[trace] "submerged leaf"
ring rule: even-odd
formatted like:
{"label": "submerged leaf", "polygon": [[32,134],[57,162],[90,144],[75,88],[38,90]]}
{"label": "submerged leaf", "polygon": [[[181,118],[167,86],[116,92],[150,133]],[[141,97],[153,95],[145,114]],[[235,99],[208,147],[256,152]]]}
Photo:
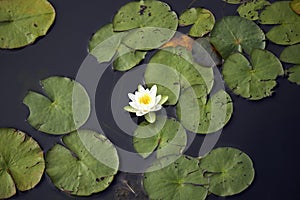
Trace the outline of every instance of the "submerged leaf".
{"label": "submerged leaf", "polygon": [[35,140],[28,136],[24,133],[15,129],[9,128],[0,128],[0,199],[8,198],[12,196],[16,193],[16,188],[21,191],[25,191],[30,189],[36,186],[40,181],[44,171],[45,165],[44,157],[43,152],[38,144]]}
{"label": "submerged leaf", "polygon": [[254,49],[251,55],[250,63],[242,54],[238,53],[233,54],[225,61],[222,72],[225,81],[229,88],[236,94],[248,99],[253,100],[258,100],[271,95],[272,94],[272,90],[276,85],[276,78],[284,73],[281,63],[278,58],[268,51],[259,49]]}
{"label": "submerged leaf", "polygon": [[188,50],[191,51],[193,47],[194,40],[188,36],[183,34],[179,36],[176,36],[173,38],[168,42],[162,46],[162,48],[173,47],[177,47],[179,46],[184,47]]}
{"label": "submerged leaf", "polygon": [[[171,200],[175,199],[180,200],[192,199],[203,200],[206,198],[208,192],[206,188],[208,184],[208,179],[203,176],[204,172],[199,168],[200,163],[199,159],[195,159],[187,156],[181,156],[180,158],[168,166],[164,168],[160,169],[156,171],[146,172],[144,176],[144,182],[143,182],[145,190],[148,195],[150,199],[155,200],[163,199],[164,200]],[[161,159],[166,159],[169,157],[165,157]],[[160,165],[159,161],[156,165]]]}
{"label": "submerged leaf", "polygon": [[46,133],[53,134],[62,134],[71,132],[77,129],[84,124],[87,120],[89,116],[90,112],[90,101],[87,93],[83,86],[71,79],[64,77],[49,77],[49,78],[42,80],[41,84],[47,97],[33,91],[29,91],[25,98],[24,97],[23,103],[30,109],[30,114],[27,120],[29,124],[38,130]]}
{"label": "submerged leaf", "polygon": [[152,0],[148,0],[146,1],[132,2],[128,3],[122,7],[114,17],[113,21],[113,25],[114,31],[125,31],[132,30],[124,39],[124,43],[131,48],[139,50],[147,50],[157,48],[161,46],[172,38],[178,25],[178,20],[177,16],[175,12],[171,11],[170,7],[165,3],[160,1]]}
{"label": "submerged leaf", "polygon": [[221,90],[214,94],[208,101],[206,92],[201,85],[196,85],[184,91],[180,97],[176,110],[179,120],[183,125],[187,129],[191,131],[196,133],[207,134],[215,132],[221,129],[227,124],[231,117],[233,110],[233,106],[232,101],[229,95],[225,91]]}
{"label": "submerged leaf", "polygon": [[254,0],[245,3],[239,6],[238,10],[237,10],[240,16],[245,18],[249,20],[257,20],[259,19],[259,15],[258,11],[263,9],[266,6],[270,5],[270,2],[269,2],[265,0]]}
{"label": "submerged leaf", "polygon": [[179,122],[174,119],[167,119],[162,116],[158,116],[156,121],[152,124],[145,122],[141,123],[135,131],[133,140],[133,144],[135,149],[142,157],[146,158],[156,150],[158,151],[156,157],[160,158],[167,155],[180,155],[183,151],[185,147],[187,142],[187,138],[186,133],[184,129]]}
{"label": "submerged leaf", "polygon": [[78,132],[74,132],[69,135],[63,137],[64,146],[60,144],[57,144],[47,153],[46,158],[47,163],[46,167],[46,171],[54,185],[61,190],[73,195],[86,196],[105,190],[109,186],[118,170],[119,161],[116,149],[113,145],[105,136],[95,132],[86,130],[79,130]]}
{"label": "submerged leaf", "polygon": [[260,23],[263,24],[279,24],[279,26],[276,26],[271,29],[266,35],[269,40],[277,44],[284,45],[290,45],[295,44],[300,42],[300,16],[295,13],[291,8],[290,5],[290,1],[278,1],[280,2],[275,2],[273,3],[264,10],[260,15]]}
{"label": "submerged leaf", "polygon": [[55,18],[55,10],[49,2],[45,0],[0,0],[0,48],[10,49],[17,48],[25,46],[34,42],[38,37],[46,35],[47,31],[53,23]]}
{"label": "submerged leaf", "polygon": [[213,28],[215,23],[215,19],[213,14],[208,10],[203,8],[191,8],[183,12],[179,18],[179,22],[180,26],[184,26],[193,25],[189,31],[189,35],[195,37],[201,37],[210,32]]}
{"label": "submerged leaf", "polygon": [[227,16],[222,19],[216,23],[215,27],[211,33],[211,42],[219,52],[223,58],[226,58],[233,53],[237,52],[241,52],[244,50],[246,53],[251,54],[252,50],[256,48],[261,49],[265,49],[265,36],[262,30],[254,22],[241,17],[235,16]]}
{"label": "submerged leaf", "polygon": [[200,166],[205,172],[205,177],[209,177],[209,185],[208,190],[212,193],[219,196],[229,196],[240,193],[248,187],[252,182],[254,178],[254,170],[252,162],[250,158],[246,154],[241,151],[237,149],[226,147],[228,148],[219,148],[215,149],[201,159]]}
{"label": "submerged leaf", "polygon": [[158,88],[158,93],[165,96],[169,97],[166,103],[168,105],[175,105],[178,100],[180,92],[189,87],[193,85],[203,85],[207,93],[209,93],[212,87],[214,79],[213,74],[212,68],[204,67],[200,66],[199,64],[195,63],[191,52],[188,51],[184,48],[178,48],[169,48],[163,49],[157,52],[151,59],[146,69],[145,76],[145,80],[146,84],[150,86],[156,84]]}
{"label": "submerged leaf", "polygon": [[292,67],[287,70],[288,78],[288,80],[299,85],[300,85],[300,65],[296,65]]}

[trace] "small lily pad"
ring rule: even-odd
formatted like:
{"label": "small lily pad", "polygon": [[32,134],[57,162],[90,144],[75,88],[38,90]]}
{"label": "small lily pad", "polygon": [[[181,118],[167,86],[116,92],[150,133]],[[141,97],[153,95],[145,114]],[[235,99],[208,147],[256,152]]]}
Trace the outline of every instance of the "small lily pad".
{"label": "small lily pad", "polygon": [[276,78],[284,73],[281,63],[278,58],[268,51],[259,49],[254,49],[251,55],[250,63],[242,54],[238,53],[233,54],[225,61],[222,72],[225,81],[229,88],[236,94],[248,99],[253,100],[258,100],[269,96],[273,93],[272,89],[276,86]]}
{"label": "small lily pad", "polygon": [[49,78],[42,80],[41,83],[45,93],[48,97],[44,96],[41,94],[31,91],[27,94],[23,101],[24,104],[30,109],[30,114],[27,120],[30,125],[40,131],[51,134],[60,134],[69,133],[77,129],[83,125],[87,120],[89,116],[90,112],[90,101],[87,93],[83,86],[76,82],[68,78],[64,77],[49,77]]}
{"label": "small lily pad", "polygon": [[[208,179],[203,176],[204,172],[199,167],[200,163],[199,159],[192,158],[187,156],[181,156],[180,158],[168,166],[164,168],[160,169],[156,171],[146,172],[144,176],[144,188],[150,199],[155,200],[163,199],[166,200],[171,200],[175,199],[180,200],[192,199],[203,200],[205,199],[208,193],[206,187],[208,184]],[[162,159],[166,159],[166,157]]]}
{"label": "small lily pad", "polygon": [[213,28],[215,23],[215,19],[213,14],[208,10],[203,8],[191,8],[183,12],[179,18],[179,22],[180,26],[184,26],[193,25],[189,31],[189,35],[195,37],[201,37],[210,32]]}
{"label": "small lily pad", "polygon": [[273,27],[266,35],[269,40],[277,44],[284,45],[290,45],[295,44],[300,42],[300,16],[293,11],[290,6],[290,1],[279,1],[273,3],[269,6],[267,6],[265,10],[260,14],[260,23],[263,24],[278,24],[278,26]]}
{"label": "small lily pad", "polygon": [[189,87],[193,85],[203,85],[206,89],[206,91],[208,94],[212,87],[214,78],[212,68],[203,67],[193,61],[192,53],[185,49],[180,47],[174,48],[168,47],[170,48],[163,49],[157,52],[151,59],[146,69],[145,76],[145,80],[147,85],[151,85],[156,84],[158,88],[158,94],[164,95],[169,97],[166,103],[168,105],[175,105],[178,100],[180,92]]}
{"label": "small lily pad", "polygon": [[172,11],[168,4],[160,1],[152,0],[145,1],[131,2],[123,6],[113,18],[113,27],[114,31],[125,31],[132,30],[124,39],[124,43],[129,47],[133,49],[140,50],[147,50],[157,48],[161,46],[172,38],[178,25],[178,19],[176,13]]}
{"label": "small lily pad", "polygon": [[201,85],[196,85],[186,90],[181,94],[176,110],[179,120],[185,128],[193,132],[203,134],[207,134],[215,132],[221,129],[227,124],[231,117],[233,110],[233,106],[232,101],[229,95],[225,91],[221,90],[211,96],[209,100],[207,100],[207,95],[205,91]]}
{"label": "small lily pad", "polygon": [[113,64],[113,68],[118,71],[125,71],[130,69],[135,66],[145,58],[146,52],[138,51],[132,49],[122,44],[122,40],[127,33],[123,32],[113,32],[113,24],[107,24],[99,29],[92,37],[89,43],[89,51],[92,55],[96,57],[99,63],[108,62],[112,60],[115,57]]}
{"label": "small lily pad", "polygon": [[237,149],[231,148],[217,148],[212,151],[207,155],[201,159],[200,166],[205,172],[205,177],[209,177],[209,185],[208,190],[212,193],[219,196],[229,196],[240,193],[246,189],[252,182],[254,178],[254,170],[252,162],[250,158],[246,154],[241,151]]}
{"label": "small lily pad", "polygon": [[46,171],[55,186],[61,190],[70,194],[80,196],[87,196],[104,190],[109,186],[118,170],[119,161],[116,149],[110,141],[104,136],[95,132],[86,130],[79,130],[63,137],[63,145],[57,144],[46,154]]}
{"label": "small lily pad", "polygon": [[292,67],[287,70],[288,78],[288,80],[299,85],[300,85],[300,65],[296,65]]}
{"label": "small lily pad", "polygon": [[29,190],[36,186],[40,181],[44,171],[45,165],[44,157],[43,152],[38,144],[35,140],[28,136],[24,133],[15,129],[9,128],[0,128],[0,194],[0,199],[8,198],[16,194],[16,188],[21,191]]}
{"label": "small lily pad", "polygon": [[29,0],[25,1],[21,0],[0,0],[0,48],[10,49],[23,47],[34,42],[38,37],[46,35],[47,31],[53,23],[55,18],[55,10],[49,2],[45,0]]}
{"label": "small lily pad", "polygon": [[295,44],[297,45],[293,45],[285,48],[282,52],[280,56],[280,60],[287,63],[298,64],[300,64],[300,44]]}
{"label": "small lily pad", "polygon": [[229,4],[241,4],[246,2],[250,0],[221,0]]}
{"label": "small lily pad", "polygon": [[185,148],[187,142],[187,138],[186,133],[184,129],[179,122],[174,119],[165,119],[167,118],[159,115],[155,123],[150,124],[146,122],[141,123],[135,131],[133,140],[133,144],[135,149],[141,156],[145,158],[147,157],[156,150],[157,150],[156,158],[158,158],[169,155],[180,155]]}
{"label": "small lily pad", "polygon": [[233,53],[240,52],[244,51],[249,54],[256,48],[261,49],[265,49],[265,36],[262,30],[254,22],[241,17],[235,16],[226,16],[216,23],[215,27],[211,33],[211,42],[219,52],[223,58],[226,58]]}
{"label": "small lily pad", "polygon": [[290,4],[290,5],[294,12],[298,14],[299,16],[300,12],[300,0],[293,0]]}
{"label": "small lily pad", "polygon": [[258,11],[262,10],[264,7],[270,5],[271,3],[265,0],[254,0],[245,3],[239,6],[239,8],[237,10],[240,16],[245,18],[249,20],[257,20],[259,19],[259,15]]}

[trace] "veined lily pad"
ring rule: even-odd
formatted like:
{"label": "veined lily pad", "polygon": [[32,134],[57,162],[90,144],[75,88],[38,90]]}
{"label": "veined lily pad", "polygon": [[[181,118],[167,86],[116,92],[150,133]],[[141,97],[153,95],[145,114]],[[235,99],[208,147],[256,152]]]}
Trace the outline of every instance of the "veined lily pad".
{"label": "veined lily pad", "polygon": [[200,167],[205,171],[205,177],[209,177],[209,185],[208,190],[212,193],[219,196],[229,196],[240,193],[248,187],[252,182],[254,178],[254,170],[252,162],[250,158],[246,154],[241,151],[237,149],[231,148],[217,148],[201,159],[200,163]]}
{"label": "veined lily pad", "polygon": [[109,186],[117,172],[119,163],[117,152],[112,143],[104,136],[95,132],[86,130],[79,130],[63,137],[63,142],[65,146],[58,144],[53,147],[46,155],[46,171],[49,176],[56,187],[63,191],[73,195],[86,196],[102,191]]}
{"label": "veined lily pad", "polygon": [[145,80],[147,85],[151,85],[156,84],[158,88],[158,94],[164,95],[169,97],[166,104],[171,105],[175,105],[177,102],[179,97],[180,91],[185,89],[193,85],[203,85],[206,90],[208,94],[212,87],[214,78],[212,68],[203,67],[193,61],[193,57],[191,53],[185,49],[176,47],[178,48],[171,48],[163,49],[157,52],[151,59],[147,67],[145,74]]}
{"label": "veined lily pad", "polygon": [[116,57],[113,64],[114,69],[120,71],[125,71],[131,69],[144,59],[146,52],[138,51],[131,49],[123,44],[122,43],[123,38],[128,33],[122,32],[113,32],[113,24],[107,24],[98,30],[93,36],[90,41],[89,46],[89,51],[92,55],[96,57],[99,63],[112,61],[113,57]]}
{"label": "veined lily pad", "polygon": [[44,159],[43,152],[38,144],[35,140],[28,136],[24,133],[15,129],[9,128],[0,128],[0,194],[0,199],[8,198],[12,196],[16,193],[16,188],[21,191],[25,191],[30,189],[36,186],[40,181],[44,171],[45,165]]}
{"label": "veined lily pad", "polygon": [[300,64],[300,44],[296,44],[298,45],[293,45],[285,48],[282,52],[280,56],[280,60],[284,61],[283,62],[295,64]]}
{"label": "veined lily pad", "polygon": [[123,6],[118,12],[115,16],[113,20],[113,25],[114,31],[125,31],[132,30],[124,39],[124,43],[131,48],[139,50],[147,50],[157,48],[161,46],[172,38],[178,25],[178,20],[177,16],[175,12],[171,11],[170,7],[166,3],[159,1],[154,0],[150,0],[144,1],[142,0],[137,2],[131,2]]}
{"label": "veined lily pad", "polygon": [[263,9],[266,6],[270,5],[270,2],[269,2],[265,0],[254,0],[245,3],[239,6],[238,10],[237,10],[240,16],[245,18],[249,20],[257,20],[259,19],[259,15],[258,11]]}
{"label": "veined lily pad", "polygon": [[300,0],[293,0],[290,4],[290,5],[294,12],[297,12],[295,13],[300,14]]}
{"label": "veined lily pad", "polygon": [[189,35],[195,37],[201,37],[210,32],[213,28],[215,23],[215,19],[213,14],[208,10],[203,8],[191,8],[183,12],[179,18],[179,22],[180,26],[184,26],[193,25],[189,31]]}
{"label": "veined lily pad", "polygon": [[191,199],[204,200],[206,197],[208,192],[206,188],[208,184],[208,179],[203,176],[204,173],[199,167],[200,162],[199,159],[195,159],[187,156],[181,156],[180,158],[168,166],[164,168],[160,169],[156,171],[146,172],[144,176],[144,188],[150,199],[155,200],[163,199],[166,200],[175,200],[173,199],[182,200]]}
{"label": "veined lily pad", "polygon": [[246,57],[239,53],[233,54],[225,61],[222,72],[225,81],[229,88],[236,94],[248,99],[253,100],[258,100],[271,95],[272,94],[272,90],[276,85],[276,78],[284,73],[281,63],[278,58],[268,51],[259,49],[254,49],[251,55],[251,62],[248,61]]}
{"label": "veined lily pad", "polygon": [[261,49],[265,49],[265,36],[263,32],[254,22],[241,17],[235,16],[229,16],[225,17],[215,24],[215,26],[211,34],[211,42],[215,47],[224,59],[233,53],[237,52],[241,52],[244,50],[246,53],[251,54],[252,50],[256,48]]}
{"label": "veined lily pad", "polygon": [[54,21],[55,17],[55,10],[48,1],[44,0],[1,0],[0,3],[0,48],[10,49],[22,47],[32,43],[39,37],[45,35],[50,27]]}
{"label": "veined lily pad", "polygon": [[184,91],[180,97],[178,104],[176,108],[178,118],[185,128],[193,132],[204,134],[212,133],[218,131],[226,125],[230,119],[233,111],[233,106],[232,101],[229,95],[225,91],[221,90],[215,94],[207,101],[207,95],[204,91],[202,85],[196,85]]}
{"label": "veined lily pad", "polygon": [[187,138],[186,133],[184,129],[179,122],[174,119],[166,119],[166,117],[158,116],[157,120],[152,124],[145,122],[141,123],[136,130],[134,135],[133,142],[134,147],[137,152],[144,158],[149,156],[153,152],[157,149],[157,158],[159,158],[168,155],[180,155],[183,151],[185,147],[187,142]]}
{"label": "veined lily pad", "polygon": [[288,80],[299,85],[300,85],[300,65],[296,65],[292,67],[287,70],[287,73],[289,77],[288,76]]}
{"label": "veined lily pad", "polygon": [[53,134],[62,134],[71,132],[77,129],[84,124],[87,120],[89,116],[90,112],[90,101],[87,93],[85,89],[78,83],[68,78],[64,77],[51,77],[41,81],[41,84],[45,92],[48,97],[42,95],[38,93],[31,91],[27,94],[23,101],[23,103],[30,109],[30,114],[27,120],[29,124],[38,130],[46,133]]}
{"label": "veined lily pad", "polygon": [[266,35],[269,40],[277,44],[284,45],[290,45],[295,44],[300,42],[300,16],[293,11],[290,6],[290,1],[278,1],[280,2],[275,2],[273,3],[264,10],[260,15],[260,23],[263,24],[279,24],[279,26],[276,26],[271,29]]}

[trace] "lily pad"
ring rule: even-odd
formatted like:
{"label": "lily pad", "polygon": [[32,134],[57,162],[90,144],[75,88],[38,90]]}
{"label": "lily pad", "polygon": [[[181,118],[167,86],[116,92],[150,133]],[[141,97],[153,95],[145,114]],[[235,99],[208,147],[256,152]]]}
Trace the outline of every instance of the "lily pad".
{"label": "lily pad", "polygon": [[173,162],[173,163],[166,167],[156,171],[146,172],[144,176],[144,188],[150,199],[155,200],[163,199],[166,200],[171,200],[175,199],[180,200],[192,199],[203,200],[206,198],[208,192],[206,188],[208,184],[208,179],[203,176],[204,172],[199,168],[200,163],[199,159],[195,159],[187,156],[182,156],[177,160]]}
{"label": "lily pad", "polygon": [[260,23],[263,24],[278,24],[278,26],[273,27],[266,35],[269,40],[277,44],[284,45],[290,45],[295,44],[300,42],[300,16],[293,11],[290,6],[290,1],[279,1],[273,3],[264,10],[260,15]]}
{"label": "lily pad", "polygon": [[252,50],[256,48],[261,49],[265,49],[265,36],[262,30],[254,22],[241,17],[235,16],[228,16],[223,18],[215,24],[215,27],[211,33],[211,42],[219,52],[223,58],[226,58],[233,53],[245,51],[247,54],[251,54]]}
{"label": "lily pad", "polygon": [[176,13],[172,11],[168,4],[160,1],[152,0],[148,0],[146,1],[130,2],[123,6],[113,18],[113,27],[114,31],[125,31],[132,30],[124,39],[124,43],[129,47],[138,50],[146,50],[158,48],[171,39],[175,33],[178,25],[178,19]]}
{"label": "lily pad", "polygon": [[231,148],[217,148],[212,151],[207,155],[201,159],[200,166],[205,172],[205,177],[209,177],[209,181],[210,179],[208,190],[212,193],[219,196],[229,196],[240,193],[246,189],[252,182],[254,178],[254,170],[252,162],[250,158],[246,154],[241,151],[237,149]]}
{"label": "lily pad", "polygon": [[180,97],[176,110],[179,120],[185,128],[193,132],[203,134],[207,134],[215,132],[221,129],[227,124],[231,117],[233,110],[233,106],[232,101],[229,95],[225,91],[221,90],[213,95],[207,101],[207,95],[203,89],[202,85],[196,85],[184,91]]}
{"label": "lily pad", "polygon": [[192,53],[184,48],[180,48],[169,48],[163,49],[157,52],[151,59],[146,69],[145,76],[146,85],[150,86],[156,84],[158,88],[158,94],[164,95],[169,97],[166,103],[168,105],[175,105],[178,100],[180,92],[189,87],[193,85],[203,85],[206,90],[208,94],[212,87],[214,78],[212,68],[203,67],[193,61]]}
{"label": "lily pad", "polygon": [[242,54],[238,53],[232,55],[225,61],[222,72],[225,81],[229,88],[236,94],[248,99],[253,100],[258,100],[269,96],[273,93],[272,89],[276,86],[276,78],[284,73],[281,63],[278,58],[271,53],[265,50],[255,49],[252,53],[250,57],[250,63]]}
{"label": "lily pad", "polygon": [[45,0],[29,0],[25,1],[21,0],[0,0],[0,48],[10,49],[17,48],[25,46],[34,42],[38,37],[46,35],[48,30],[53,23],[55,18],[55,10],[49,2]]}
{"label": "lily pad", "polygon": [[300,64],[300,54],[299,56],[300,50],[300,44],[296,44],[298,45],[293,45],[285,48],[282,52],[280,56],[280,60],[287,63],[298,64]]}
{"label": "lily pad", "polygon": [[109,186],[117,172],[119,163],[117,152],[112,143],[104,136],[93,131],[85,130],[79,130],[63,137],[63,145],[57,144],[46,154],[46,171],[55,186],[63,191],[73,195],[86,196],[105,190]]}
{"label": "lily pad", "polygon": [[201,37],[210,32],[213,28],[215,23],[215,19],[213,14],[208,10],[203,8],[191,8],[183,12],[179,18],[179,24],[180,26],[184,26],[193,25],[189,31],[189,35],[195,37]]}
{"label": "lily pad", "polygon": [[187,138],[186,133],[184,129],[179,122],[174,119],[165,119],[167,118],[159,115],[155,123],[150,124],[146,122],[142,122],[135,131],[133,140],[133,144],[135,149],[142,157],[146,158],[156,150],[156,157],[158,158],[169,155],[180,155],[185,148],[187,142]]}
{"label": "lily pad", "polygon": [[132,49],[122,44],[122,40],[127,33],[123,32],[113,32],[113,24],[107,24],[99,29],[92,37],[89,43],[89,51],[92,55],[96,57],[99,63],[108,62],[112,60],[115,57],[113,64],[113,69],[120,71],[125,71],[130,69],[135,66],[145,58],[146,52],[138,51]]}
{"label": "lily pad", "polygon": [[290,4],[290,5],[294,12],[296,12],[299,16],[300,12],[300,0],[293,0]]}
{"label": "lily pad", "polygon": [[0,128],[0,194],[0,199],[8,198],[16,194],[16,188],[21,191],[29,190],[36,186],[40,181],[44,171],[45,165],[44,159],[43,152],[38,144],[35,140],[28,136],[24,133],[15,129],[9,128]]}
{"label": "lily pad", "polygon": [[296,65],[292,67],[287,70],[288,78],[288,80],[299,85],[300,85],[300,65]]}
{"label": "lily pad", "polygon": [[259,15],[258,11],[262,10],[264,7],[270,5],[271,3],[265,0],[254,0],[245,3],[239,6],[239,8],[237,10],[240,16],[245,18],[249,20],[257,20],[259,19]]}
{"label": "lily pad", "polygon": [[57,77],[53,76],[55,77],[50,77],[41,81],[41,84],[47,97],[40,94],[36,92],[30,91],[28,93],[22,102],[30,109],[30,114],[27,120],[30,125],[40,131],[51,134],[60,134],[69,133],[77,129],[83,125],[87,120],[89,116],[90,112],[90,101],[87,93],[83,86],[71,79],[64,77]]}
{"label": "lily pad", "polygon": [[241,4],[246,2],[250,0],[221,0],[229,4]]}

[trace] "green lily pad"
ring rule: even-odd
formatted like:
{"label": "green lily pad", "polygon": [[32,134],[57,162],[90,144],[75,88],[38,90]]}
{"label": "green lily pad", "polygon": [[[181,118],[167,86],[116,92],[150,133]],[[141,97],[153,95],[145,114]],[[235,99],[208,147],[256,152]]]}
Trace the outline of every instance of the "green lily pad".
{"label": "green lily pad", "polygon": [[294,12],[296,12],[299,16],[300,12],[300,0],[293,0],[290,4],[290,5]]}
{"label": "green lily pad", "polygon": [[79,130],[63,137],[63,145],[57,144],[46,154],[46,171],[55,186],[63,191],[73,195],[86,196],[105,190],[109,186],[117,172],[119,163],[117,152],[112,143],[104,136],[93,131],[85,130]]}
{"label": "green lily pad", "polygon": [[203,89],[202,85],[196,85],[184,91],[180,97],[176,110],[179,120],[185,128],[193,132],[203,134],[207,134],[215,132],[221,129],[227,124],[231,117],[233,110],[233,106],[232,101],[229,95],[225,91],[221,90],[213,95],[207,101],[207,95]]}
{"label": "green lily pad", "polygon": [[158,151],[156,157],[158,158],[169,155],[180,155],[185,148],[187,142],[187,138],[186,133],[184,129],[179,122],[174,119],[165,119],[167,118],[159,115],[155,123],[150,124],[146,122],[141,123],[135,131],[133,140],[133,144],[135,149],[142,157],[146,158],[156,150]]}
{"label": "green lily pad", "polygon": [[174,48],[168,47],[157,52],[151,59],[146,69],[145,76],[145,81],[148,87],[149,86],[156,84],[158,88],[158,94],[169,97],[166,103],[168,105],[175,105],[178,100],[180,92],[189,87],[193,85],[204,85],[204,89],[205,87],[208,94],[212,87],[214,78],[212,68],[203,67],[193,61],[193,57],[191,53],[187,51],[184,47],[178,47]]}
{"label": "green lily pad", "polygon": [[129,47],[133,49],[140,50],[146,50],[158,48],[171,39],[175,33],[178,25],[178,20],[177,16],[175,12],[171,11],[169,5],[163,2],[154,0],[148,0],[146,1],[130,2],[123,6],[113,18],[113,27],[114,31],[126,31],[131,30],[127,36],[125,37],[123,42]]}
{"label": "green lily pad", "polygon": [[247,0],[221,0],[229,4],[241,4],[245,2],[247,2]]}
{"label": "green lily pad", "polygon": [[179,24],[180,26],[184,26],[193,25],[189,31],[189,35],[195,37],[201,37],[210,32],[213,28],[215,23],[215,19],[213,14],[208,10],[203,8],[191,8],[183,12],[179,18]]}
{"label": "green lily pad", "polygon": [[127,33],[123,32],[113,32],[113,24],[107,24],[99,29],[92,37],[89,43],[89,51],[92,55],[96,57],[99,63],[108,62],[112,60],[115,57],[113,64],[113,68],[118,71],[125,71],[130,69],[135,66],[145,58],[146,52],[134,50],[122,44],[122,40]]}
{"label": "green lily pad", "polygon": [[145,173],[143,182],[145,190],[151,200],[157,200],[162,199],[167,200],[171,200],[175,199],[180,200],[192,199],[203,200],[206,198],[208,192],[206,188],[208,184],[208,179],[203,176],[204,172],[199,168],[200,163],[199,159],[195,159],[187,156],[182,156],[177,160],[173,162],[173,163],[166,167],[158,170]]}
{"label": "green lily pad", "polygon": [[35,140],[28,136],[24,133],[15,129],[9,128],[0,128],[0,194],[0,199],[8,198],[16,194],[16,188],[21,191],[29,190],[36,186],[40,181],[44,171],[45,165],[44,157],[43,152],[38,144]]}
{"label": "green lily pad", "polygon": [[77,129],[83,125],[87,120],[89,116],[90,112],[90,101],[87,93],[83,86],[76,82],[68,78],[64,77],[49,77],[49,78],[42,80],[41,84],[45,93],[47,97],[40,94],[36,92],[30,91],[28,93],[22,102],[30,109],[30,114],[27,120],[30,125],[40,131],[51,134],[60,134],[69,133]]}
{"label": "green lily pad", "polygon": [[276,86],[276,78],[284,73],[281,63],[278,58],[271,53],[265,50],[255,49],[252,53],[250,57],[250,63],[242,54],[238,53],[232,55],[225,61],[222,72],[225,81],[229,88],[236,94],[248,99],[253,100],[258,100],[269,96],[273,93],[272,89]]}
{"label": "green lily pad", "polygon": [[10,49],[17,48],[25,46],[34,42],[38,37],[46,35],[48,30],[53,23],[55,18],[55,10],[49,2],[45,0],[29,0],[25,1],[19,0],[0,0],[0,48]]}
{"label": "green lily pad", "polygon": [[263,9],[266,6],[270,5],[271,3],[265,0],[252,0],[254,1],[247,2],[239,6],[239,8],[237,10],[240,16],[245,18],[249,20],[257,20],[259,19],[259,15],[258,11]]}
{"label": "green lily pad", "polygon": [[288,78],[288,80],[299,85],[300,85],[300,65],[296,65],[292,67],[287,70]]}
{"label": "green lily pad", "polygon": [[260,23],[263,24],[278,24],[278,26],[273,27],[266,35],[269,40],[277,44],[284,45],[290,45],[295,44],[300,42],[300,16],[298,15],[291,9],[290,5],[290,1],[279,1],[273,3],[264,10],[260,15]]}
{"label": "green lily pad", "polygon": [[252,182],[254,178],[254,170],[252,162],[250,158],[246,154],[241,151],[237,149],[226,147],[228,148],[219,148],[215,149],[203,158],[201,159],[200,166],[205,172],[205,177],[209,177],[209,181],[210,179],[208,190],[212,193],[219,196],[229,196],[240,193],[246,189]]}
{"label": "green lily pad", "polygon": [[245,51],[247,54],[251,54],[252,50],[256,48],[261,49],[265,49],[265,36],[262,30],[254,22],[241,17],[235,16],[228,16],[223,18],[215,24],[215,27],[211,33],[211,42],[219,52],[223,58],[226,58],[233,53]]}
{"label": "green lily pad", "polygon": [[293,45],[285,48],[282,52],[280,56],[280,60],[287,63],[298,64],[300,64],[300,58],[299,54],[300,50],[300,44],[296,44],[298,45]]}

